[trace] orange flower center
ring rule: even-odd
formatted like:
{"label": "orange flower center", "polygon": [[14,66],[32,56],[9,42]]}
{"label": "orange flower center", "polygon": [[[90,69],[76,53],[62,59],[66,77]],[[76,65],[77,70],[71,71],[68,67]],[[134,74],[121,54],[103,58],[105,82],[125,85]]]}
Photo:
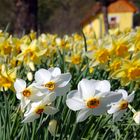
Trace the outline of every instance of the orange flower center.
{"label": "orange flower center", "polygon": [[23,96],[28,97],[31,95],[31,91],[27,89],[26,88],[23,92]]}
{"label": "orange flower center", "polygon": [[45,86],[48,90],[53,91],[54,90],[56,85],[55,86],[55,82],[51,81],[47,83],[46,82]]}
{"label": "orange flower center", "polygon": [[125,52],[128,52],[128,49],[126,45],[118,45],[116,51],[116,55],[118,56],[122,56],[127,53]]}
{"label": "orange flower center", "polygon": [[98,98],[90,98],[92,99],[88,99],[86,103],[87,107],[90,108],[97,108],[99,106],[100,102]]}
{"label": "orange flower center", "polygon": [[79,55],[75,55],[71,57],[71,60],[73,64],[80,64],[81,62],[81,56]]}
{"label": "orange flower center", "polygon": [[34,111],[38,114],[39,114],[39,115],[43,113],[44,109],[45,108],[38,108]]}
{"label": "orange flower center", "polygon": [[135,68],[130,68],[128,71],[128,78],[131,80],[133,80],[140,77],[140,68],[134,67]]}
{"label": "orange flower center", "polygon": [[122,110],[126,109],[127,107],[128,109],[128,101],[124,100],[122,100],[119,105],[119,108]]}
{"label": "orange flower center", "polygon": [[104,63],[108,61],[109,59],[109,53],[107,49],[103,49],[98,51],[97,52],[97,58],[100,63]]}

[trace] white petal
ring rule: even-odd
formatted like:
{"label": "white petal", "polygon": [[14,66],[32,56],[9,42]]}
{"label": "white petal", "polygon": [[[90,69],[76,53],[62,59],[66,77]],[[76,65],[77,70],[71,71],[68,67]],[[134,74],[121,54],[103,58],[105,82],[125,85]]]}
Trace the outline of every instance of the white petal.
{"label": "white petal", "polygon": [[17,99],[21,100],[21,99],[23,96],[21,92],[17,92],[16,95]]}
{"label": "white petal", "polygon": [[47,70],[45,69],[42,69],[38,70],[35,74],[35,81],[40,84],[43,84],[50,81],[51,77],[51,73]]}
{"label": "white petal", "polygon": [[22,92],[26,87],[26,82],[24,80],[20,79],[16,79],[15,84],[14,82],[14,87],[17,93],[18,92]]}
{"label": "white petal", "polygon": [[71,110],[76,111],[81,109],[86,108],[85,103],[81,100],[77,98],[71,98],[73,99],[68,99],[66,100],[66,104]]}
{"label": "white petal", "polygon": [[109,92],[101,92],[97,90],[95,90],[95,96],[101,97],[105,97],[106,96],[111,93]]}
{"label": "white petal", "polygon": [[26,109],[26,113],[25,111],[24,116],[25,117],[29,114],[33,112],[33,110],[35,109],[31,108],[31,103],[29,103]]}
{"label": "white petal", "polygon": [[40,115],[33,112],[34,113],[32,113],[25,117],[25,119],[21,122],[25,123],[32,122],[36,119],[40,117]]}
{"label": "white petal", "polygon": [[26,106],[30,103],[30,100],[23,97],[22,99],[21,97],[21,103],[20,101],[21,109],[22,110],[24,110]]}
{"label": "white petal", "polygon": [[70,99],[74,97],[75,98],[83,99],[82,98],[82,96],[80,92],[77,91],[79,90],[73,90],[69,92],[67,96],[67,99]]}
{"label": "white petal", "polygon": [[97,81],[95,84],[95,89],[101,92],[109,92],[111,87],[110,82],[106,80],[102,80],[104,81]]}
{"label": "white petal", "polygon": [[[31,111],[40,106],[42,106],[42,101],[37,101],[39,102],[33,102],[31,103],[31,107],[30,111]],[[43,103],[43,105],[44,105],[44,104]],[[27,114],[27,113],[26,112],[26,114]]]}
{"label": "white petal", "polygon": [[107,107],[103,106],[102,107],[93,109],[93,115],[98,116],[103,114],[107,111]]}
{"label": "white petal", "polygon": [[70,90],[70,86],[72,85],[69,84],[64,87],[62,87],[58,88],[60,87],[56,88],[55,92],[57,97],[58,96],[62,96]]}
{"label": "white petal", "polygon": [[57,77],[58,80],[57,85],[59,87],[63,87],[67,85],[71,79],[71,74],[69,73],[64,73],[66,74],[62,74]]}
{"label": "white petal", "polygon": [[86,108],[85,103],[81,97],[80,93],[76,90],[74,90],[68,93],[66,103],[67,105],[70,109],[75,111],[78,110],[85,108]]}
{"label": "white petal", "polygon": [[83,99],[86,99],[94,96],[95,94],[95,88],[94,83],[95,85],[95,80],[91,80],[83,79],[79,82],[78,86],[78,90],[82,95]]}
{"label": "white petal", "polygon": [[123,115],[126,111],[128,109],[123,109],[125,110],[121,110],[119,111],[114,113],[113,116],[113,121],[115,121],[115,122],[120,120]]}
{"label": "white petal", "polygon": [[49,91],[45,86],[39,83],[35,83],[34,86],[39,90],[44,93],[48,93]]}
{"label": "white petal", "polygon": [[43,97],[41,96],[47,95],[45,94],[40,91],[38,91],[37,93],[36,91],[36,95],[39,97]]}
{"label": "white petal", "polygon": [[93,109],[93,113],[92,111],[93,115],[98,116],[104,114],[107,110],[108,109],[107,104],[105,101],[101,101],[100,99],[100,103],[98,107]]}
{"label": "white petal", "polygon": [[51,106],[46,106],[44,110],[44,113],[49,115],[53,115],[59,111],[58,109]]}
{"label": "white petal", "polygon": [[110,96],[108,93],[108,96],[102,98],[101,96],[100,100],[100,104],[99,107],[98,107],[94,109],[93,110],[93,114],[96,115],[100,115],[106,112],[109,108],[109,106],[110,104],[120,100],[122,96],[122,94],[118,93],[113,93],[115,94],[110,93]]}
{"label": "white petal", "polygon": [[108,114],[112,114],[118,111],[119,111],[119,109],[118,105],[112,105],[112,106],[108,111],[107,110]]}
{"label": "white petal", "polygon": [[122,93],[123,97],[123,99],[127,99],[128,95],[127,91],[123,89],[121,89],[117,90],[118,93]]}
{"label": "white petal", "polygon": [[37,95],[41,93],[37,93],[36,95],[31,95],[29,99],[34,102],[37,102],[44,99],[45,95],[39,96]]}
{"label": "white petal", "polygon": [[75,121],[80,122],[81,122],[87,119],[92,113],[92,109],[82,109],[84,110],[80,110],[77,116],[77,120]]}
{"label": "white petal", "polygon": [[111,92],[109,92],[111,93],[107,95],[107,96],[103,98],[103,102],[107,103],[105,104],[108,105],[112,103],[117,102],[122,98],[122,94],[121,93]]}
{"label": "white petal", "polygon": [[127,98],[127,100],[129,103],[133,101],[135,93],[133,91]]}
{"label": "white petal", "polygon": [[48,71],[50,71],[51,75],[54,77],[59,76],[57,75],[61,75],[61,71],[60,68],[56,67],[54,68],[49,68]]}
{"label": "white petal", "polygon": [[52,92],[53,93],[50,93],[46,94],[46,95],[42,101],[41,100],[42,104],[46,104],[44,105],[52,103],[56,98],[56,94]]}
{"label": "white petal", "polygon": [[33,86],[30,85],[30,86],[26,88],[29,89],[31,92],[31,94],[28,98],[32,101],[36,101],[34,102],[41,100],[44,96],[46,94],[44,94],[39,90]]}

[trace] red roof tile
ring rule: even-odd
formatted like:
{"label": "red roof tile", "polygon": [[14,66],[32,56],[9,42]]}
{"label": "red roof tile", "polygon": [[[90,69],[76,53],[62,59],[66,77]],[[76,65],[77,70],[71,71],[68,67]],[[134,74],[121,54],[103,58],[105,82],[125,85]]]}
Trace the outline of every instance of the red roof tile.
{"label": "red roof tile", "polygon": [[108,6],[108,12],[110,13],[114,13],[127,12],[131,12],[135,13],[137,10],[136,6],[133,5],[135,4],[133,4],[127,0],[118,0],[112,3]]}
{"label": "red roof tile", "polygon": [[[111,2],[108,6],[107,9],[109,14],[110,13],[114,13],[127,12],[132,12],[134,13],[138,11],[137,7],[132,3],[128,0],[116,0],[115,2]],[[93,6],[91,10],[90,9],[86,16],[81,22],[81,26],[84,26],[88,22],[94,18],[96,17],[96,15],[102,11],[102,3],[98,2],[96,2]]]}

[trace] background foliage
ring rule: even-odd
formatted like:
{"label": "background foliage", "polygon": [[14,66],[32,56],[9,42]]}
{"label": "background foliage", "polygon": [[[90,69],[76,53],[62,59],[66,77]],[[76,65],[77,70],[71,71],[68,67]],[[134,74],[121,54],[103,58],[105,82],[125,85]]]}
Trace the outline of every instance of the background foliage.
{"label": "background foliage", "polygon": [[[79,26],[81,21],[85,16],[92,6],[94,5],[95,1],[96,0],[38,0],[38,23],[39,31],[42,32],[47,32],[60,34],[71,34],[71,33],[79,31]],[[6,25],[10,25],[9,31],[12,32],[14,32],[14,28],[16,16],[17,15],[15,7],[16,0],[0,0],[0,29],[5,29]],[[140,19],[140,14],[136,14],[135,16],[135,20],[134,25],[140,25],[140,22],[139,17]],[[133,0],[138,7],[140,7],[140,1],[138,0]]]}

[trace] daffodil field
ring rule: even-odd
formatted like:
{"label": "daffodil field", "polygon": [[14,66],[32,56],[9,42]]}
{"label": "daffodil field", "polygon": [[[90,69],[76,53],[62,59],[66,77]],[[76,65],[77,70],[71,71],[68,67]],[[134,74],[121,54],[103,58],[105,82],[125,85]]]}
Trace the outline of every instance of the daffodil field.
{"label": "daffodil field", "polygon": [[126,30],[123,32],[118,31],[112,32],[102,38],[98,39],[93,34],[88,36],[82,33],[80,34],[75,33],[71,35],[67,35],[60,37],[54,34],[42,34],[37,37],[35,31],[21,37],[22,38],[15,37],[6,32],[1,31],[0,34],[0,140],[139,140],[140,138],[140,110],[140,29],[138,26],[136,29]]}

